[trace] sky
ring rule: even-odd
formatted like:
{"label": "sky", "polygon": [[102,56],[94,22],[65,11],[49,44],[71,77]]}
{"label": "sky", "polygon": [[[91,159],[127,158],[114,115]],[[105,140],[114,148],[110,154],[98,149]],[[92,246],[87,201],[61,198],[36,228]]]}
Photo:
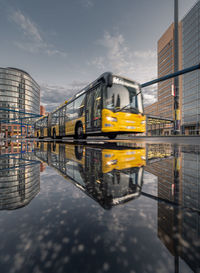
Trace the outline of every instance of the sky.
{"label": "sky", "polygon": [[[173,14],[174,0],[67,0],[0,0],[0,67],[16,67],[27,71],[41,87],[41,104],[45,105],[47,111],[54,109],[78,91],[107,71],[131,78],[141,84],[157,77],[157,41],[173,21]],[[179,0],[179,20],[185,15],[198,0]],[[145,104],[153,103],[156,99],[156,86],[144,89]]]}

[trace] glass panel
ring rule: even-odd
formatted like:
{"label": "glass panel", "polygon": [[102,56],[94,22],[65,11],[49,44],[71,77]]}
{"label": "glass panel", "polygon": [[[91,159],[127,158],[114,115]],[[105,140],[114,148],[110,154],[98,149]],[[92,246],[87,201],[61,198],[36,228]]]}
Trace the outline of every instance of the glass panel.
{"label": "glass panel", "polygon": [[52,115],[52,125],[54,125],[58,124],[59,118],[59,111],[55,111],[57,112],[53,112]]}
{"label": "glass panel", "polygon": [[73,103],[69,103],[67,106],[66,113],[66,121],[72,120],[74,117],[74,106],[73,108],[74,102],[71,102]]}

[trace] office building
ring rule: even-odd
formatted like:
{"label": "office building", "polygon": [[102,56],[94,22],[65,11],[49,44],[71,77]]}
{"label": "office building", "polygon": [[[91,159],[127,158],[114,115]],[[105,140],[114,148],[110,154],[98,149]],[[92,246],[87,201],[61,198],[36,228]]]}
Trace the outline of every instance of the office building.
{"label": "office building", "polygon": [[[159,40],[158,43],[158,78],[174,72],[174,24],[172,24],[162,36]],[[174,95],[173,97],[174,89],[174,79],[169,79],[169,80],[158,83],[158,115],[162,117],[168,118],[172,118],[173,120],[174,114]],[[182,51],[181,46],[182,44],[181,39],[182,41],[181,34],[181,23],[179,23],[179,69],[183,68],[182,67]],[[179,92],[181,98],[182,89],[182,85],[181,78],[179,78]]]}
{"label": "office building", "polygon": [[[12,68],[0,68],[0,120],[1,124],[0,129],[1,133],[3,133],[5,137],[10,137],[17,135],[25,135],[30,133],[32,129],[31,123],[33,119],[29,118],[24,119],[24,117],[30,116],[29,113],[34,114],[40,114],[40,87],[30,75],[26,72],[22,70],[16,68]],[[21,127],[21,121],[24,124]]]}
{"label": "office building", "polygon": [[[173,119],[174,117],[174,95],[173,97],[174,89],[174,79],[170,79],[165,81],[158,83],[157,102],[146,107],[145,108],[145,113],[150,115],[157,116],[164,118]],[[171,24],[169,28],[165,32],[158,41],[157,47],[158,67],[158,78],[162,77],[166,75],[174,72],[174,24]],[[182,37],[181,31],[182,27],[180,22],[179,24],[179,69],[183,68],[182,67],[182,48],[181,50],[182,41],[181,43]],[[172,125],[162,129],[161,134],[167,135],[172,134],[173,130]],[[179,89],[180,99],[179,101],[181,109],[182,87],[181,77],[179,77]]]}
{"label": "office building", "polygon": [[[181,133],[188,135],[196,134],[200,134],[200,70],[194,71],[179,77],[179,102],[181,126]],[[199,0],[184,17],[179,24],[179,70],[184,69],[199,64],[200,60],[200,26],[199,28],[200,20],[200,2]],[[171,79],[158,84],[158,99],[156,103],[145,107],[145,113],[151,115],[155,115],[168,118],[174,118],[174,98],[172,94],[174,93],[174,80]],[[174,25],[172,24],[158,41],[158,77],[160,77],[174,72]],[[165,135],[166,131],[161,132]]]}
{"label": "office building", "polygon": [[[200,110],[200,71],[198,70],[184,75],[183,78],[182,106],[182,126],[184,134],[199,134]],[[183,49],[183,69],[200,63],[200,25],[200,1],[198,1],[182,20],[182,27]]]}

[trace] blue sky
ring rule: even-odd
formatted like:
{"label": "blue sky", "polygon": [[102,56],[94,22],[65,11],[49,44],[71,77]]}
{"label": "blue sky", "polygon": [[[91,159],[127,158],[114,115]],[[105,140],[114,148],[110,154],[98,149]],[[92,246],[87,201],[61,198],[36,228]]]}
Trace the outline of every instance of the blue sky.
{"label": "blue sky", "polygon": [[[81,88],[104,72],[109,71],[125,76],[142,83],[157,77],[157,63],[156,52],[158,39],[173,21],[173,0],[123,0],[31,0],[0,0],[0,27],[1,39],[0,48],[1,56],[0,67],[17,67],[27,71],[41,85],[41,100],[48,110],[55,107]],[[179,20],[183,17],[196,2],[196,0],[179,0]],[[151,87],[146,92],[145,99],[146,103],[152,103],[155,99],[156,94]]]}

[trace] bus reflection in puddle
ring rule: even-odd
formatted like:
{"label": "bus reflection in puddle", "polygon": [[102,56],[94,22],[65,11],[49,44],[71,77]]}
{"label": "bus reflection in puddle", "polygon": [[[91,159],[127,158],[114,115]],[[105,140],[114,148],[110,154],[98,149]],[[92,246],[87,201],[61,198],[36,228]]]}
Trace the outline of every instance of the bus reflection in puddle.
{"label": "bus reflection in puddle", "polygon": [[38,148],[36,150],[36,156],[58,170],[67,180],[69,180],[77,187],[90,197],[96,201],[105,209],[109,209],[113,206],[127,202],[135,198],[139,197],[143,182],[143,176],[145,161],[145,148],[131,148],[127,147],[123,148],[117,147],[105,148],[68,144],[40,143]]}

